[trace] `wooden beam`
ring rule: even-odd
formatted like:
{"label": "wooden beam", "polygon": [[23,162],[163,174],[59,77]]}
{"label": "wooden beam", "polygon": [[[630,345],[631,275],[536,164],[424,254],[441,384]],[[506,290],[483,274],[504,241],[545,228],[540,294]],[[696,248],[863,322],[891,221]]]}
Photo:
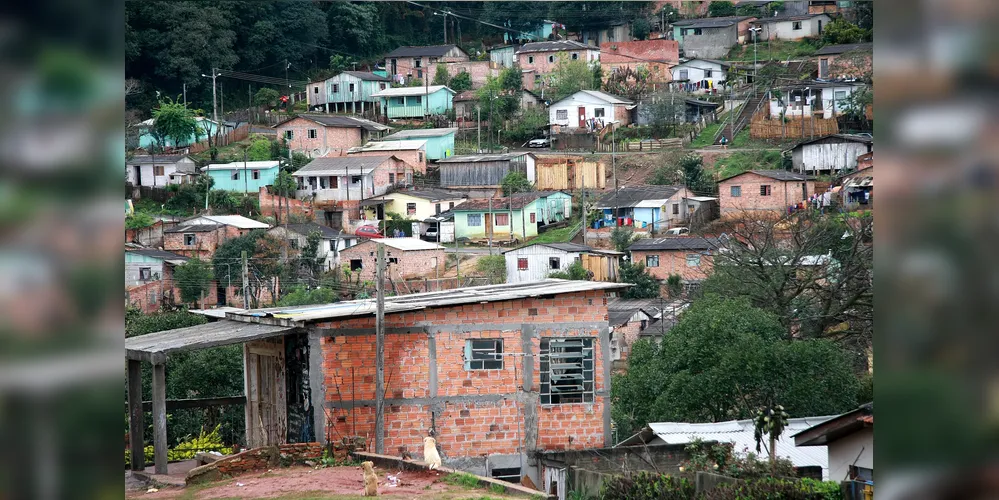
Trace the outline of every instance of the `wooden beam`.
{"label": "wooden beam", "polygon": [[132,471],[140,471],[144,469],[144,444],[143,440],[144,430],[144,415],[141,402],[142,394],[141,361],[129,359],[127,363],[127,371],[129,418],[130,466]]}
{"label": "wooden beam", "polygon": [[168,449],[165,395],[165,363],[153,364],[152,391],[152,402],[154,445],[154,461],[156,474],[168,474],[167,465],[168,461],[167,450]]}

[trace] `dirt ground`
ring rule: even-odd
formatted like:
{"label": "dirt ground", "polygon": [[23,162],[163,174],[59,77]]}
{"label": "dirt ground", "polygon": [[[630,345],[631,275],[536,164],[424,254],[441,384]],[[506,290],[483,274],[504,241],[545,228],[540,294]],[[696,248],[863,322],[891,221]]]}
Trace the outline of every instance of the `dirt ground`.
{"label": "dirt ground", "polygon": [[[147,500],[170,499],[194,499],[198,500],[239,498],[326,499],[346,499],[363,498],[363,486],[362,471],[360,467],[334,467],[317,469],[299,466],[260,472],[255,472],[213,483],[185,488],[165,488],[155,492],[149,492],[145,489],[127,492],[126,498]],[[445,474],[427,471],[387,471],[376,468],[379,479],[379,496],[388,498],[431,499],[443,498],[450,499],[482,498],[486,496],[495,499],[510,498],[483,490],[467,490],[444,483]]]}

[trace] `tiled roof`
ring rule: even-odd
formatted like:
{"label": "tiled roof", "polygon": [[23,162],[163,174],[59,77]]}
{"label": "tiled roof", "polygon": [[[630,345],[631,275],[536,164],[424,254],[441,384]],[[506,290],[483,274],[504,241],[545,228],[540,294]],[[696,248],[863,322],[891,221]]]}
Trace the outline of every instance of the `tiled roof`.
{"label": "tiled roof", "polygon": [[448,45],[424,46],[405,46],[399,47],[384,56],[385,58],[404,57],[442,57],[457,46],[450,44]]}
{"label": "tiled roof", "polygon": [[721,241],[715,238],[677,236],[679,237],[653,238],[640,239],[631,244],[629,250],[633,251],[654,250],[664,250],[668,251],[687,250],[707,250],[716,249],[721,246]]}
{"label": "tiled roof", "polygon": [[312,175],[336,175],[367,174],[389,159],[392,155],[378,156],[361,156],[354,155],[342,157],[316,158],[297,171],[292,176],[301,177]]}
{"label": "tiled roof", "polygon": [[813,179],[809,176],[793,172],[781,170],[751,170],[720,179],[718,183],[749,173],[760,175],[780,181],[804,181]]}

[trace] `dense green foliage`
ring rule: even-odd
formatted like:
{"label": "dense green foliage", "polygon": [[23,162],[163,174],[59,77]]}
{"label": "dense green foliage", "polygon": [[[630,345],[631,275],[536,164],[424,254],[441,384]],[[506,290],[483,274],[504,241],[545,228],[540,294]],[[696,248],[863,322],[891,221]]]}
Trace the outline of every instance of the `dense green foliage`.
{"label": "dense green foliage", "polygon": [[152,216],[144,212],[136,211],[131,214],[126,216],[125,221],[125,229],[135,229],[147,227],[153,225],[155,221]]}
{"label": "dense green foliage", "polygon": [[303,286],[295,286],[285,295],[278,301],[278,305],[283,307],[320,304],[327,304],[339,301],[339,297],[334,289],[327,287],[322,287],[310,288]]}
{"label": "dense green foliage", "polygon": [[504,255],[490,255],[479,258],[476,264],[477,271],[489,279],[490,283],[495,284],[500,284],[505,282],[506,276],[506,264]]}
{"label": "dense green foliage", "polygon": [[577,260],[572,263],[566,270],[553,272],[549,274],[548,278],[553,278],[571,280],[591,280],[593,277],[593,273],[584,268],[581,262]]}
{"label": "dense green foliage", "polygon": [[713,1],[709,3],[708,14],[711,17],[718,17],[733,16],[737,15],[737,9],[734,3],[730,1]]}
{"label": "dense green foliage", "polygon": [[203,324],[207,322],[206,317],[184,311],[149,314],[145,314],[138,310],[129,308],[126,312],[125,319],[125,329],[126,337],[141,335],[158,331],[181,328]]}
{"label": "dense green foliage", "polygon": [[195,302],[201,300],[202,294],[207,293],[214,278],[212,268],[210,264],[198,258],[193,258],[182,264],[175,267],[174,272],[174,278],[176,285],[180,292],[180,298],[182,302],[187,303]]}
{"label": "dense green foliage", "polygon": [[449,88],[458,93],[472,89],[472,83],[471,76],[468,72],[462,71],[451,77],[447,84]]}
{"label": "dense green foliage", "polygon": [[772,475],[778,477],[792,477],[796,476],[794,464],[788,459],[780,457],[773,464],[767,459],[761,459],[756,453],[739,450],[735,450],[730,443],[708,443],[698,439],[684,446],[689,458],[680,463],[686,473],[706,472],[719,474],[740,479],[761,479]]}
{"label": "dense green foliage", "polygon": [[704,196],[715,194],[717,187],[711,176],[705,173],[703,167],[703,158],[695,152],[682,156],[678,164],[682,172],[685,186],[696,195]]}
{"label": "dense green foliage", "polygon": [[184,145],[189,144],[192,138],[196,139],[201,136],[205,135],[205,130],[200,126],[195,118],[195,112],[182,102],[176,102],[168,98],[161,101],[158,107],[152,111],[154,122],[155,135],[167,139],[172,139],[175,145]]}
{"label": "dense green foliage", "polygon": [[272,149],[270,140],[262,136],[258,136],[253,138],[247,151],[247,159],[250,161],[260,161],[271,160]]}
{"label": "dense green foliage", "polygon": [[270,88],[265,87],[258,90],[254,96],[253,100],[253,104],[257,106],[271,107],[275,106],[280,95],[278,91]]}
{"label": "dense green foliage", "polygon": [[502,132],[502,138],[507,141],[512,142],[519,145],[531,139],[536,138],[542,135],[548,127],[549,116],[546,110],[540,107],[529,107],[522,110],[519,116],[510,124],[509,128]]}
{"label": "dense green foliage", "polygon": [[792,416],[834,414],[849,410],[856,405],[857,381],[843,352],[833,343],[823,340],[785,340],[783,327],[773,314],[750,306],[747,301],[707,297],[694,302],[658,346],[642,339],[633,345],[627,373],[616,378],[612,385],[614,418],[625,436],[650,422],[661,421],[711,422],[748,418],[755,414],[757,409],[781,402]]}
{"label": "dense green foliage", "polygon": [[810,484],[795,480],[771,478],[762,479],[721,485],[718,487],[708,491],[702,495],[703,500],[732,500],[755,499],[786,500],[826,500],[826,491],[813,491]]}
{"label": "dense green foliage", "polygon": [[828,44],[847,44],[867,42],[871,41],[872,32],[848,21],[842,18],[836,18],[823,28],[823,41]]}
{"label": "dense green foliage", "polygon": [[616,226],[611,232],[610,239],[611,243],[616,251],[622,252],[626,252],[632,243],[636,241],[639,237],[630,227],[622,226]]}
{"label": "dense green foliage", "polygon": [[552,74],[546,77],[548,81],[547,86],[551,94],[546,94],[546,98],[550,95],[552,102],[565,98],[581,90],[600,90],[599,65],[595,65],[591,68],[587,61],[579,60],[558,59]]}
{"label": "dense green foliage", "polygon": [[431,85],[448,85],[450,78],[446,65],[438,64],[436,67],[435,73]]}
{"label": "dense green foliage", "polygon": [[533,188],[533,186],[526,176],[520,172],[512,171],[505,176],[502,181],[501,184],[504,196],[509,196],[513,193],[521,193],[530,192]]}
{"label": "dense green foliage", "polygon": [[645,471],[641,471],[633,474],[613,476],[610,480],[605,480],[601,488],[601,498],[639,500],[688,500],[695,497],[695,484],[687,478],[682,478]]}
{"label": "dense green foliage", "polygon": [[634,264],[629,262],[621,262],[619,270],[620,281],[623,283],[630,283],[634,285],[621,293],[622,298],[641,299],[657,298],[660,297],[660,285],[657,279],[648,273],[643,263]]}

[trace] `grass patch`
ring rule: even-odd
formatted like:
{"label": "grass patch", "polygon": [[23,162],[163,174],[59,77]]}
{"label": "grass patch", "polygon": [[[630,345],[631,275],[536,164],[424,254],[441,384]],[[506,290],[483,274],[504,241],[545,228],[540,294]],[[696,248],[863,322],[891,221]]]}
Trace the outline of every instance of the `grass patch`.
{"label": "grass patch", "polygon": [[705,127],[694,140],[689,143],[689,148],[701,148],[709,146],[713,144],[715,135],[722,126],[724,122],[716,122]]}
{"label": "grass patch", "polygon": [[735,175],[750,170],[782,169],[782,158],[780,152],[775,150],[769,151],[743,151],[735,152],[729,155],[719,157],[715,162],[714,168],[717,178],[724,178]]}
{"label": "grass patch", "polygon": [[450,485],[463,487],[467,489],[476,488],[479,486],[479,480],[475,475],[459,472],[457,473],[453,473],[445,477],[445,482]]}
{"label": "grass patch", "polygon": [[491,493],[503,495],[506,491],[504,486],[499,484],[491,484],[488,489]]}
{"label": "grass patch", "polygon": [[549,230],[533,239],[529,240],[526,244],[545,243],[562,243],[569,242],[572,236],[577,229],[579,229],[579,220],[574,223],[572,223],[567,227]]}
{"label": "grass patch", "polygon": [[[800,41],[780,40],[763,41],[757,40],[756,45],[756,60],[762,63],[771,60],[785,61],[789,58],[797,58],[811,56],[822,46],[821,41],[804,39]],[[747,45],[738,45],[729,52],[727,59],[731,61],[754,62],[754,49],[751,36]]]}

